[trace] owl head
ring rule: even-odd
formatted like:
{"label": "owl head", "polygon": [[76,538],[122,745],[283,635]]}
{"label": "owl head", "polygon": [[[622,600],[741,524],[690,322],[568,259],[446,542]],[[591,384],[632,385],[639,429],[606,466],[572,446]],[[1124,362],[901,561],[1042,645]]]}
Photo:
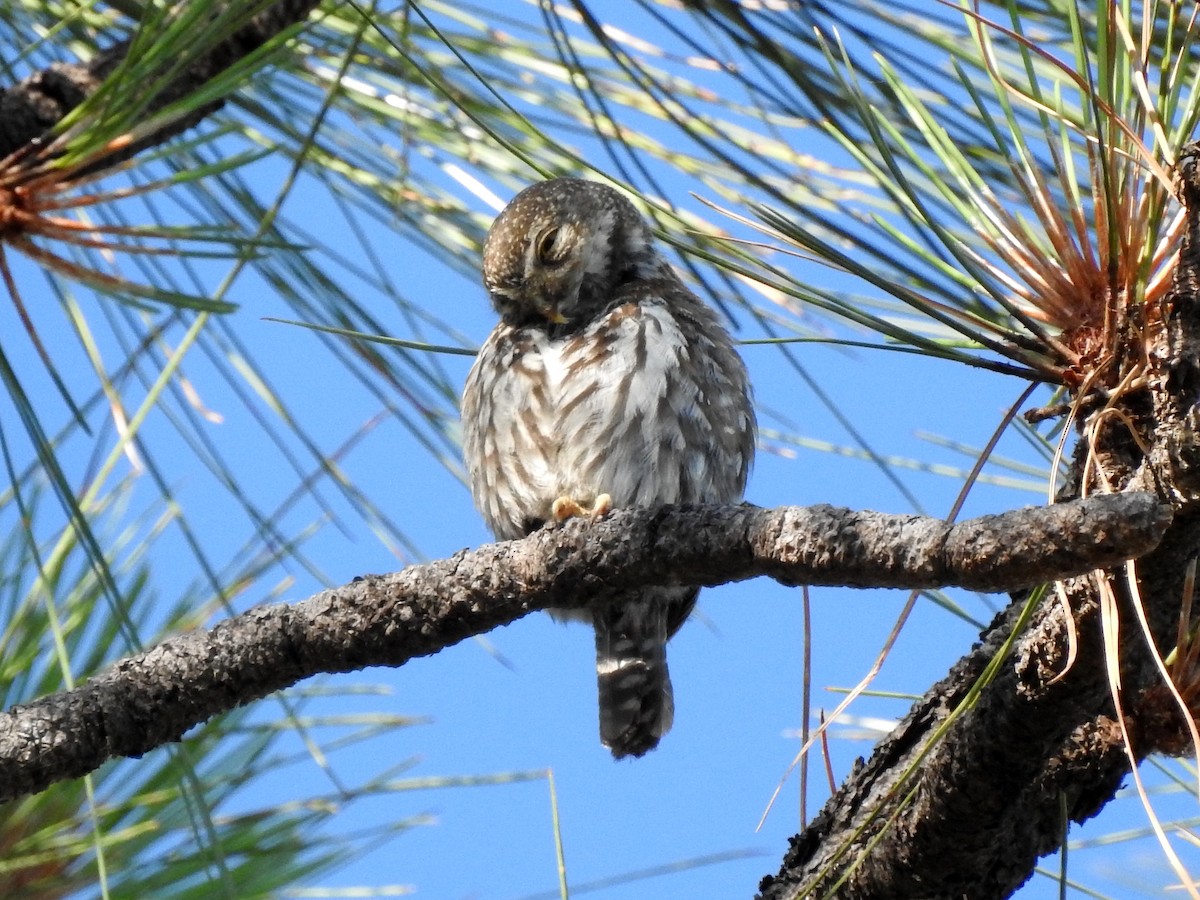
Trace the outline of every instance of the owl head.
{"label": "owl head", "polygon": [[660,262],[654,248],[648,226],[631,203],[614,189],[599,183],[573,178],[558,178],[535,184],[519,192],[495,220],[483,246],[483,279],[494,306],[506,322],[513,325],[581,326],[610,307],[614,293],[623,284],[651,274]]}

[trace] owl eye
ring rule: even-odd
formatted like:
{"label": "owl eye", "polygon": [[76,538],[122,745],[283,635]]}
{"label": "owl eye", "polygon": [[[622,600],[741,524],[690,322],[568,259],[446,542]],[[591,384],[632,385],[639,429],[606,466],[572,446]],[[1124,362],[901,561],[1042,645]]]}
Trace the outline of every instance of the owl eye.
{"label": "owl eye", "polygon": [[557,246],[561,231],[561,227],[552,227],[539,234],[534,241],[534,252],[539,263],[548,265],[561,262],[564,256],[562,248]]}

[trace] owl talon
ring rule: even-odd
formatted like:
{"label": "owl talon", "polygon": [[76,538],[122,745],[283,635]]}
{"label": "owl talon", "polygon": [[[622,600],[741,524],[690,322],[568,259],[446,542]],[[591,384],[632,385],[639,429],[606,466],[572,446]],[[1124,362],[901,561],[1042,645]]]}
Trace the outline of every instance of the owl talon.
{"label": "owl talon", "polygon": [[604,517],[612,510],[612,499],[610,495],[606,493],[600,493],[594,500],[589,514],[592,520],[594,521]]}
{"label": "owl talon", "polygon": [[590,504],[586,505],[568,496],[561,496],[554,501],[551,509],[554,519],[558,522],[577,517],[586,517],[594,521],[606,515],[612,508],[612,500],[610,495],[606,493],[600,493]]}

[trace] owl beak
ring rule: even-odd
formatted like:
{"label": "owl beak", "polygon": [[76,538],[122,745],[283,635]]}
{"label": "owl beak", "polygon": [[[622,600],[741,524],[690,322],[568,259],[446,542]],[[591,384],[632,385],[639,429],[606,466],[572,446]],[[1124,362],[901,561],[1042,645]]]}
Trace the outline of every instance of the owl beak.
{"label": "owl beak", "polygon": [[568,319],[554,306],[549,304],[539,305],[539,311],[551,324],[559,325],[567,323]]}

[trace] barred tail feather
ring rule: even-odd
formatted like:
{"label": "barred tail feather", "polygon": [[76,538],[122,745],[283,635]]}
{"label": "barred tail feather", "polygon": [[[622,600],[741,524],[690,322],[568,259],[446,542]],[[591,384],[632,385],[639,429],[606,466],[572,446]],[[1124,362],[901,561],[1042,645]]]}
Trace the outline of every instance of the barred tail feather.
{"label": "barred tail feather", "polygon": [[655,747],[672,724],[674,706],[666,659],[666,643],[668,635],[668,605],[655,597],[658,591],[649,591],[634,598],[599,605],[593,612],[596,643],[600,738],[616,758],[641,756]]}

